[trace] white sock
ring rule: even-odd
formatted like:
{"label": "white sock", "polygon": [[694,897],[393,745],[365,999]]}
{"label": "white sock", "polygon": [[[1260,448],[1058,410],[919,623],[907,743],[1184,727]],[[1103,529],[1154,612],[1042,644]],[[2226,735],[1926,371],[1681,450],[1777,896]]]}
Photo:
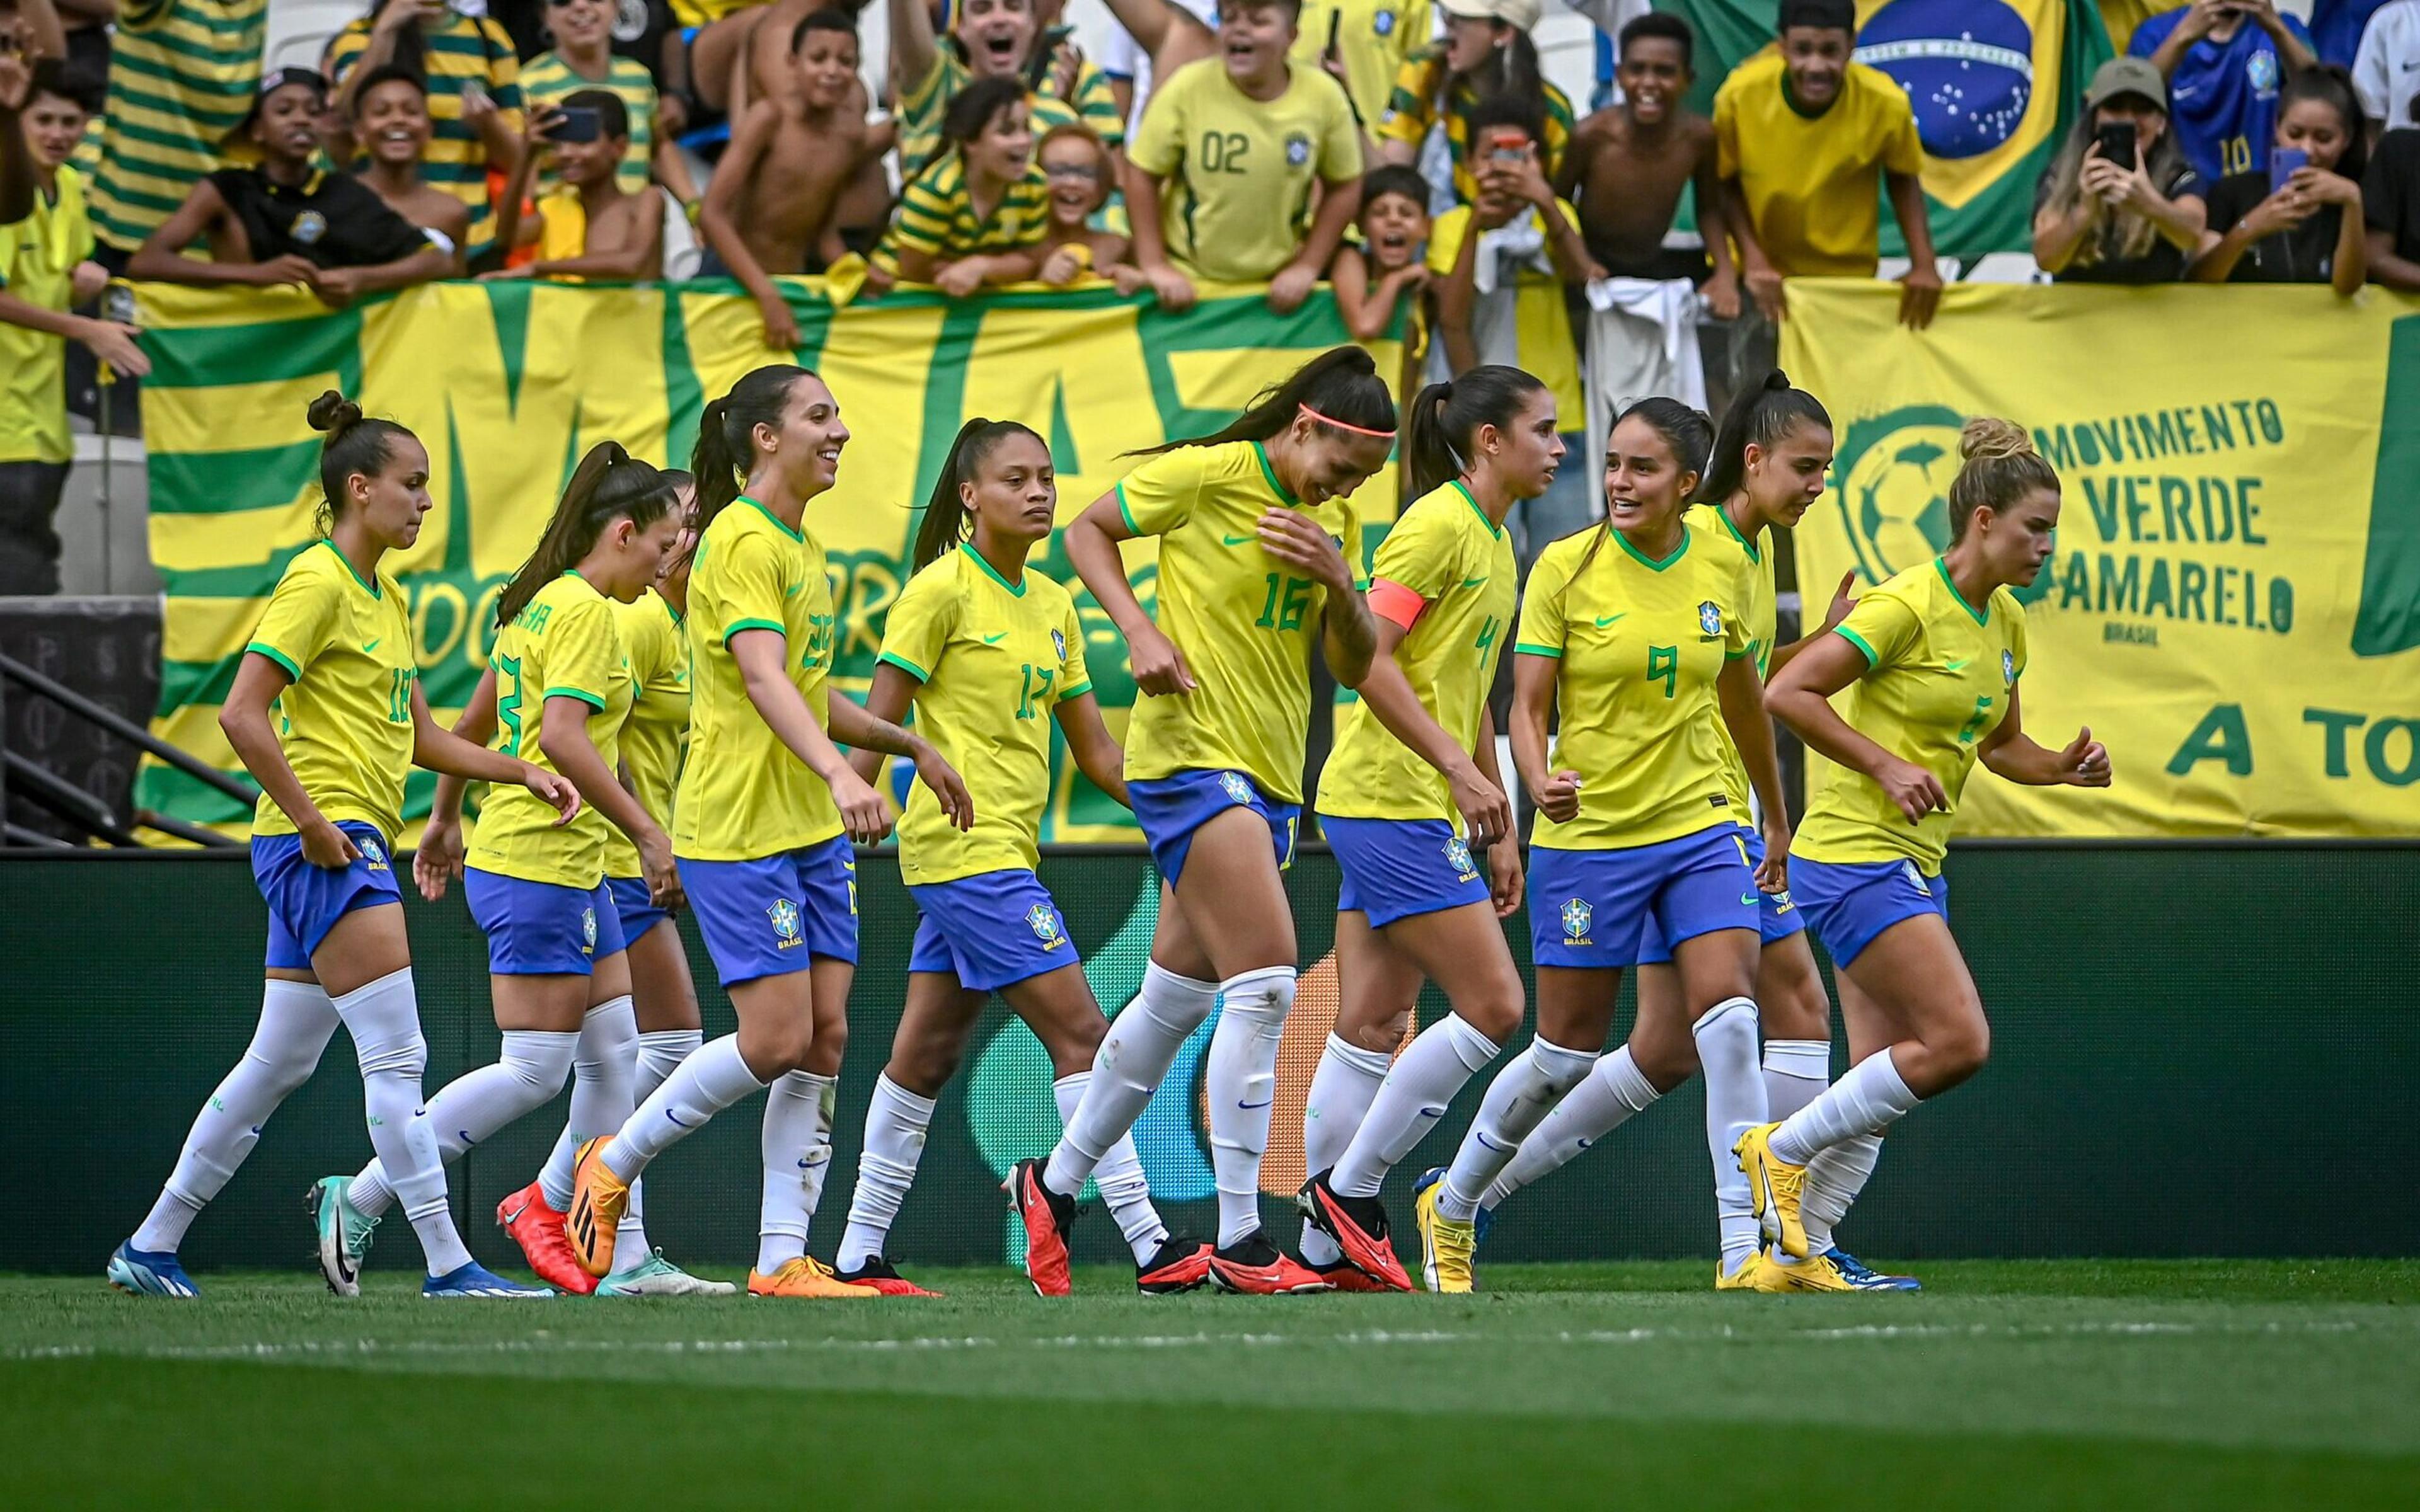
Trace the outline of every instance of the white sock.
{"label": "white sock", "polygon": [[1491,1212],[1514,1193],[1565,1165],[1662,1095],[1638,1069],[1627,1043],[1600,1059],[1588,1076],[1550,1110],[1482,1196],[1480,1206]]}
{"label": "white sock", "polygon": [[175,1254],[194,1216],[219,1193],[256,1143],[262,1126],[286,1098],[308,1080],[340,1021],[323,989],[316,984],[271,979],[265,981],[261,1013],[251,1043],[199,1111],[178,1158],[151,1211],[129,1242],[133,1249]]}
{"label": "white sock", "polygon": [[1270,967],[1240,974],[1220,983],[1221,1011],[1205,1062],[1212,1160],[1219,1207],[1218,1248],[1227,1248],[1260,1230],[1260,1164],[1266,1146],[1275,1092],[1276,1071],[1285,1021],[1295,995],[1297,977],[1294,967]]}
{"label": "white sock", "polygon": [[364,1081],[365,1122],[380,1167],[395,1174],[387,1180],[422,1244],[429,1273],[442,1276],[472,1262],[456,1228],[447,1203],[445,1177],[435,1129],[420,1098],[427,1049],[419,1026],[411,972],[406,966],[330,1002],[352,1039]]}
{"label": "white sock", "polygon": [[1819,1096],[1829,1084],[1831,1045],[1827,1041],[1766,1040],[1763,1052],[1762,1070],[1769,1120],[1783,1120]]}
{"label": "white sock", "polygon": [[538,1178],[547,1203],[557,1211],[566,1211],[571,1201],[577,1147],[588,1139],[612,1134],[626,1122],[635,1107],[634,1084],[638,1037],[631,997],[626,995],[589,1009],[579,1032],[572,1065],[573,1079],[568,1119]]}
{"label": "white sock", "polygon": [[1720,1232],[1722,1273],[1730,1275],[1760,1250],[1762,1237],[1746,1181],[1732,1147],[1745,1131],[1766,1122],[1765,1083],[1759,1063],[1758,1011],[1752,999],[1734,996],[1715,1005],[1693,1024],[1692,1032],[1705,1079],[1707,1140],[1714,1172]]}
{"label": "white sock", "polygon": [[804,1211],[810,1225],[818,1210],[830,1170],[832,1152],[830,1139],[836,1110],[837,1075],[818,1078],[821,1086],[816,1107],[816,1119],[812,1133],[802,1177]]}
{"label": "white sock", "polygon": [[[1330,1034],[1313,1076],[1305,1104],[1303,1139],[1307,1171],[1313,1175],[1333,1169],[1349,1149],[1388,1072],[1392,1058],[1388,1052],[1363,1049]],[[1306,1264],[1326,1269],[1342,1262],[1341,1247],[1325,1232],[1306,1220],[1301,1226],[1301,1252]]]}
{"label": "white sock", "polygon": [[[466,1151],[559,1094],[569,1075],[579,1036],[576,1032],[504,1030],[498,1062],[469,1072],[427,1100],[427,1114],[435,1130],[441,1161],[449,1166]],[[396,1193],[380,1161],[375,1159],[351,1181],[347,1200],[372,1217],[384,1213]]]}
{"label": "white sock", "polygon": [[602,1163],[624,1181],[635,1181],[649,1161],[725,1109],[766,1087],[749,1069],[738,1049],[737,1034],[711,1041],[684,1059],[654,1092],[647,1097],[603,1152]]}
{"label": "white sock", "polygon": [[[768,1275],[805,1254],[812,1211],[807,1177],[818,1164],[817,1125],[828,1117],[827,1100],[832,1095],[835,1078],[791,1071],[769,1085],[760,1143],[763,1175],[757,1273]],[[820,1147],[821,1163],[829,1162],[829,1143]]]}
{"label": "white sock", "polygon": [[[1170,1235],[1150,1198],[1148,1183],[1129,1131],[1115,1141],[1094,1169],[1094,1176],[1102,1200],[1110,1211],[1138,1264],[1148,1263]],[[1093,1074],[1083,1071],[1054,1081],[1053,1094],[1063,1122],[1073,1119]]]}
{"label": "white sock", "polygon": [[888,1233],[914,1181],[936,1101],[911,1092],[885,1074],[878,1077],[867,1108],[860,1166],[845,1227],[836,1257],[839,1271],[849,1273],[884,1254]]}
{"label": "white sock", "polygon": [[1776,1158],[1792,1165],[1806,1165],[1818,1151],[1859,1134],[1878,1133],[1913,1109],[1920,1101],[1900,1075],[1887,1047],[1857,1063],[1819,1098],[1783,1122],[1772,1136],[1771,1149]]}
{"label": "white sock", "polygon": [[1587,1078],[1599,1057],[1598,1052],[1569,1049],[1534,1038],[1529,1046],[1504,1066],[1491,1084],[1475,1119],[1442,1181],[1436,1201],[1441,1215],[1465,1222],[1475,1216],[1481,1196],[1554,1105]]}
{"label": "white sock", "polygon": [[1465,1084],[1493,1060],[1501,1047],[1461,1015],[1450,1013],[1419,1034],[1393,1063],[1343,1158],[1335,1166],[1330,1187],[1341,1196],[1375,1197],[1386,1176],[1429,1132]]}
{"label": "white sock", "polygon": [[1882,1134],[1860,1134],[1820,1150],[1807,1165],[1802,1208],[1802,1222],[1807,1235],[1809,1255],[1821,1255],[1833,1247],[1833,1229],[1845,1216],[1875,1167],[1884,1144]]}
{"label": "white sock", "polygon": [[1066,1120],[1064,1134],[1047,1162],[1043,1180],[1050,1191],[1070,1197],[1078,1195],[1118,1138],[1130,1134],[1187,1039],[1207,1018],[1218,998],[1218,984],[1179,976],[1149,963],[1136,998],[1113,1019],[1094,1059],[1093,1078],[1075,1115]]}

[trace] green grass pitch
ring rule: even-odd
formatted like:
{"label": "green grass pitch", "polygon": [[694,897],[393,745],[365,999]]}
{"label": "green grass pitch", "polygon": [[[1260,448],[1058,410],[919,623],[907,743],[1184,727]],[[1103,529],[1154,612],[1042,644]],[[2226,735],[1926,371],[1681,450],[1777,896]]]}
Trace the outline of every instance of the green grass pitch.
{"label": "green grass pitch", "polygon": [[1762,1298],[1712,1293],[1707,1264],[1495,1267],[1478,1297],[1138,1298],[1124,1273],[1079,1271],[1075,1300],[1045,1305],[1007,1271],[916,1272],[944,1301],[799,1304],[721,1301],[427,1304],[386,1273],[355,1303],[329,1298],[308,1275],[206,1275],[197,1304],[117,1297],[96,1277],[0,1277],[0,1507],[1714,1507],[2234,1509],[2420,1506],[2420,1260],[2292,1262],[1937,1262],[1924,1295]]}

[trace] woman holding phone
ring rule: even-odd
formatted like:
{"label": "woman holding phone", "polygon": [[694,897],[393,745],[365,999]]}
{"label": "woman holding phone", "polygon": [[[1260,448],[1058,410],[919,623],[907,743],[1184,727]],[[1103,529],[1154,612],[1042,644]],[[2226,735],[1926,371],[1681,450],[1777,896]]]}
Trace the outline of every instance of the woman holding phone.
{"label": "woman holding phone", "polygon": [[2339,68],[2322,65],[2293,76],[2281,90],[2274,140],[2265,167],[2224,177],[2211,191],[2202,249],[2188,276],[2204,283],[2330,283],[2339,295],[2350,297],[2366,280],[2368,261],[2361,187],[2366,158],[2362,114],[2349,76]]}
{"label": "woman holding phone", "polygon": [[2033,252],[2038,264],[2060,282],[2151,284],[2180,281],[2201,244],[2207,213],[2204,185],[2185,160],[2171,129],[2166,80],[2147,59],[2123,57],[2105,62],[2093,75],[2074,128],[2038,187],[2033,225]]}

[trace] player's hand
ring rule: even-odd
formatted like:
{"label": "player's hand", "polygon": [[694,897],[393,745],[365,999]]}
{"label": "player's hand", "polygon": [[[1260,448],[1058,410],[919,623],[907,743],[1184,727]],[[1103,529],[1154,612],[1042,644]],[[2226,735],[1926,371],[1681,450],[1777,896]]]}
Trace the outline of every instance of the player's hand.
{"label": "player's hand", "polygon": [[1466,763],[1461,770],[1448,774],[1450,802],[1463,819],[1467,841],[1472,848],[1485,847],[1510,835],[1512,823],[1511,804],[1502,791],[1481,773],[1475,764]]}
{"label": "player's hand", "polygon": [[459,818],[446,820],[432,818],[425,828],[413,860],[413,878],[424,899],[433,903],[443,899],[450,882],[462,875],[464,852]]}
{"label": "player's hand", "polygon": [[1545,782],[1535,787],[1532,794],[1539,809],[1556,823],[1567,823],[1576,818],[1580,810],[1582,782],[1578,772],[1560,768],[1550,773]]}
{"label": "player's hand", "polygon": [[323,816],[309,825],[300,827],[298,832],[302,856],[314,866],[331,870],[342,870],[360,858],[361,853],[350,837]]}
{"label": "player's hand", "polygon": [[939,801],[943,812],[954,827],[963,832],[971,831],[976,816],[970,795],[961,777],[929,742],[919,739],[912,748],[912,757],[919,778]]}
{"label": "player's hand", "polygon": [[1787,317],[1782,274],[1770,265],[1748,268],[1745,277],[1747,292],[1756,308],[1766,321],[1778,324]]}
{"label": "player's hand", "polygon": [[1524,900],[1525,883],[1518,849],[1510,838],[1497,839],[1486,851],[1491,896],[1497,918],[1508,918],[1519,909]]}
{"label": "player's hand", "polygon": [[1765,859],[1754,870],[1758,888],[1768,894],[1777,895],[1788,889],[1787,869],[1789,851],[1793,836],[1792,828],[1786,818],[1767,813],[1761,832],[1765,843]]}
{"label": "player's hand", "polygon": [[1131,671],[1140,692],[1152,696],[1187,695],[1199,687],[1181,652],[1154,625],[1129,640],[1129,660]]}
{"label": "player's hand", "polygon": [[582,809],[582,801],[576,786],[566,779],[528,763],[523,763],[520,782],[530,792],[557,810],[558,815],[554,827],[560,828],[575,818]]}
{"label": "player's hand", "polygon": [[1929,814],[1948,808],[1946,793],[1932,773],[1916,764],[1893,758],[1888,760],[1875,779],[1889,798],[1905,815],[1912,825],[1918,824]]}
{"label": "player's hand", "polygon": [[759,300],[760,313],[763,323],[763,338],[768,348],[779,352],[794,352],[800,340],[800,332],[795,316],[784,299],[776,291]]}
{"label": "player's hand", "polygon": [[1272,310],[1280,315],[1292,313],[1306,301],[1317,281],[1319,270],[1300,263],[1291,263],[1278,272],[1272,279],[1266,294],[1266,301]]}
{"label": "player's hand", "polygon": [[1899,321],[1912,330],[1923,331],[1933,321],[1942,297],[1944,285],[1937,265],[1929,262],[1920,266],[1912,266],[1899,280],[1901,289]]}
{"label": "player's hand", "polygon": [[2089,727],[2084,727],[2071,743],[2058,753],[2058,770],[2062,783],[2083,787],[2104,788],[2111,786],[2113,776],[2112,766],[2105,746],[2092,738]]}
{"label": "player's hand", "polygon": [[262,287],[292,285],[317,288],[321,270],[307,259],[298,255],[286,254],[254,265],[250,271],[250,282]]}
{"label": "player's hand", "polygon": [[864,844],[877,843],[889,834],[892,824],[889,809],[880,795],[845,764],[831,781],[830,791],[841,816],[845,833],[854,842]]}
{"label": "player's hand", "polygon": [[1840,583],[1836,589],[1823,623],[1816,633],[1820,635],[1837,628],[1854,609],[1856,601],[1852,593],[1856,578],[1856,572],[1853,569],[1844,573]]}
{"label": "player's hand", "polygon": [[1273,507],[1264,512],[1256,525],[1263,550],[1273,560],[1304,572],[1334,593],[1349,594],[1356,591],[1352,571],[1335,540],[1314,521],[1295,510]]}
{"label": "player's hand", "polygon": [[686,900],[669,839],[659,829],[637,841],[644,878],[653,904],[669,912],[676,911],[685,906]]}
{"label": "player's hand", "polygon": [[1143,270],[1144,277],[1154,291],[1161,307],[1172,313],[1189,309],[1197,299],[1196,291],[1190,280],[1171,267],[1164,264]]}
{"label": "player's hand", "polygon": [[138,345],[139,332],[134,327],[101,319],[85,319],[78,328],[78,337],[98,359],[122,376],[139,378],[149,374],[151,363]]}
{"label": "player's hand", "polygon": [[1742,310],[1742,289],[1736,270],[1728,268],[1712,275],[1700,290],[1709,313],[1715,318],[1725,320],[1735,319]]}

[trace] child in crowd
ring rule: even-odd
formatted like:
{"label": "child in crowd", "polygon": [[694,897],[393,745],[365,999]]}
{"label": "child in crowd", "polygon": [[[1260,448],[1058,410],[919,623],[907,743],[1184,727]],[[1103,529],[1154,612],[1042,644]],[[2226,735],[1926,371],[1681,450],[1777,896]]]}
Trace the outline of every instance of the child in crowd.
{"label": "child in crowd", "polygon": [[[618,173],[631,129],[621,97],[604,89],[582,89],[566,96],[561,105],[532,106],[521,149],[497,213],[498,243],[510,248],[535,245],[535,260],[481,276],[488,279],[535,278],[575,283],[590,278],[645,281],[661,277],[663,205],[659,188],[649,182],[634,194],[622,189]],[[523,200],[541,158],[550,158],[559,184],[537,198],[534,217],[523,218]]]}
{"label": "child in crowd", "polygon": [[1113,180],[1114,159],[1098,137],[1080,123],[1063,123],[1044,133],[1036,152],[1047,186],[1048,199],[1039,281],[1061,287],[1087,275],[1113,280],[1121,292],[1131,294],[1143,285],[1140,272],[1127,262],[1131,242],[1126,235],[1094,228],[1092,218],[1108,203]]}
{"label": "child in crowd", "polygon": [[[698,192],[675,141],[663,128],[659,94],[648,69],[636,59],[613,53],[613,29],[617,18],[616,0],[548,0],[545,23],[553,47],[522,66],[520,82],[527,105],[563,104],[573,92],[597,87],[611,92],[622,100],[631,129],[618,170],[618,180],[625,193],[638,195],[651,180],[661,184],[686,206],[694,202]],[[539,178],[542,191],[555,187],[550,176]]]}
{"label": "child in crowd", "polygon": [[1431,276],[1421,255],[1431,234],[1427,184],[1416,169],[1391,164],[1370,172],[1362,181],[1357,242],[1348,241],[1338,250],[1329,275],[1340,310],[1356,341],[1367,344],[1380,337],[1406,300],[1409,303],[1405,338],[1407,358],[1423,341],[1423,300]]}
{"label": "child in crowd", "polygon": [[350,133],[370,160],[359,177],[395,212],[418,228],[456,263],[452,271],[459,272],[470,213],[460,199],[427,182],[420,167],[431,132],[425,84],[418,73],[390,63],[372,70],[353,96]]}
{"label": "child in crowd", "polygon": [[943,154],[907,185],[893,229],[875,256],[903,282],[934,285],[954,297],[965,297],[986,285],[1030,281],[1038,273],[1048,217],[1049,184],[1035,156],[1024,84],[1019,78],[989,77],[971,82],[952,100],[942,120]]}

